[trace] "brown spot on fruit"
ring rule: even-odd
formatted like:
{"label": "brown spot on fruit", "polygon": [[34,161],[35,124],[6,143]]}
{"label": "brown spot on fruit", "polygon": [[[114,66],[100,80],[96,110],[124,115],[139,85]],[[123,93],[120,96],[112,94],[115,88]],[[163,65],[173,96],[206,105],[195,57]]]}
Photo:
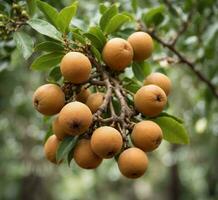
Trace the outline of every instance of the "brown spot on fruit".
{"label": "brown spot on fruit", "polygon": [[45,115],[49,115],[48,116],[56,114],[62,109],[65,103],[65,96],[63,92],[60,87],[54,84],[46,84],[41,86],[34,92],[33,97],[33,104],[36,110]]}
{"label": "brown spot on fruit", "polygon": [[91,145],[92,149],[99,157],[104,158],[110,158],[112,157],[121,150],[123,142],[122,139],[122,137],[119,131],[118,131],[114,128],[107,126],[103,126],[98,128],[93,132],[91,139]]}
{"label": "brown spot on fruit", "polygon": [[133,49],[134,55],[133,59],[136,61],[142,61],[150,57],[152,53],[153,49],[153,41],[150,35],[144,32],[135,32],[129,36],[128,41],[131,45]]}
{"label": "brown spot on fruit", "polygon": [[63,57],[60,66],[61,72],[65,79],[75,84],[80,84],[86,82],[89,78],[91,71],[91,67],[92,69],[91,63],[88,58],[88,57],[83,54],[79,52],[69,52]]}
{"label": "brown spot on fruit", "polygon": [[133,57],[133,50],[129,42],[121,38],[114,38],[110,40],[109,40],[104,47],[102,54],[104,62],[108,65],[107,66],[113,70],[117,71],[121,71],[125,69],[132,61]]}
{"label": "brown spot on fruit", "polygon": [[82,134],[86,131],[87,131],[92,122],[92,114],[89,108],[84,104],[80,102],[75,101],[75,102],[68,103],[68,104],[64,106],[59,115],[59,122],[65,132],[72,135],[78,135]]}
{"label": "brown spot on fruit", "polygon": [[73,157],[75,161],[81,168],[88,169],[93,169],[98,167],[102,161],[102,158],[99,157],[92,151],[90,143],[90,140],[85,139],[81,139],[77,144],[74,151],[73,156]]}
{"label": "brown spot on fruit", "polygon": [[120,155],[118,159],[118,166],[120,171],[125,177],[130,178],[138,178],[144,174],[147,168],[148,164],[148,159],[146,155],[143,151],[138,148],[133,147],[123,151]]}
{"label": "brown spot on fruit", "polygon": [[163,90],[159,87],[155,85],[146,85],[148,86],[144,86],[139,89],[134,96],[134,103],[136,110],[147,116],[154,117],[152,116],[156,116],[161,113],[163,109],[167,102],[167,98],[166,95]]}
{"label": "brown spot on fruit", "polygon": [[134,145],[135,146],[146,152],[149,152],[155,150],[160,144],[162,140],[163,136],[162,131],[158,124],[155,123],[155,122],[148,120],[144,120],[146,121],[142,121],[136,124],[135,125],[132,131],[131,136],[132,141]]}

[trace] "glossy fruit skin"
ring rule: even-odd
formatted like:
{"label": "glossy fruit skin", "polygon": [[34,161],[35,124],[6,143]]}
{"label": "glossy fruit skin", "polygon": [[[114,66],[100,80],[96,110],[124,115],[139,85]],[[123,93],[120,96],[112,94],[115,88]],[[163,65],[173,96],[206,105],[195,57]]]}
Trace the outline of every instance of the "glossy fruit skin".
{"label": "glossy fruit skin", "polygon": [[64,131],[62,127],[59,123],[58,117],[57,117],[53,120],[52,125],[52,131],[55,136],[56,134],[56,136],[59,140],[63,140],[68,134]]}
{"label": "glossy fruit skin", "polygon": [[60,139],[59,141],[58,139],[55,135],[51,135],[47,140],[44,145],[44,153],[47,159],[48,160],[53,163],[56,164],[57,164],[56,158],[56,154],[58,147],[60,143]]}
{"label": "glossy fruit skin", "polygon": [[160,144],[162,140],[163,136],[162,130],[161,129],[158,124],[155,123],[155,122],[148,120],[144,120],[146,121],[142,121],[136,124],[133,129],[131,134],[131,138],[134,145],[135,146],[146,152],[149,152],[155,150]]}
{"label": "glossy fruit skin", "polygon": [[92,114],[89,108],[84,104],[80,102],[76,101],[74,102],[73,102],[66,104],[60,112],[59,115],[59,122],[65,132],[71,135],[78,135],[82,134],[86,131],[87,131],[92,122]]}
{"label": "glossy fruit skin", "polygon": [[104,100],[104,94],[99,92],[95,93],[94,93],[89,96],[86,102],[86,104],[90,109],[92,113],[95,113],[99,108],[102,104]]}
{"label": "glossy fruit skin", "polygon": [[63,92],[60,87],[54,84],[46,84],[41,86],[34,92],[32,100],[34,106],[37,111],[45,115],[50,116],[56,114],[62,109],[65,104],[65,96]]}
{"label": "glossy fruit skin", "polygon": [[148,166],[148,159],[145,153],[146,152],[144,152],[138,148],[134,147],[133,147],[125,150],[121,153],[118,159],[118,166],[120,171],[125,177],[133,179],[138,178],[144,174],[145,173]]}
{"label": "glossy fruit skin", "polygon": [[114,38],[110,40],[109,40],[104,47],[102,54],[104,62],[105,62],[108,67],[115,71],[121,71],[125,69],[132,61],[133,57],[133,50],[129,42],[121,38]]}
{"label": "glossy fruit skin", "polygon": [[144,86],[139,89],[134,96],[134,103],[136,110],[146,116],[153,117],[159,115],[162,111],[167,102],[167,97],[164,91],[159,87],[155,85],[146,85],[148,86]]}
{"label": "glossy fruit skin", "polygon": [[91,145],[92,149],[99,157],[104,158],[111,158],[121,150],[123,143],[122,137],[119,131],[112,127],[108,126],[104,126],[97,128],[93,133],[91,139]]}
{"label": "glossy fruit skin", "polygon": [[80,84],[85,82],[89,79],[91,71],[92,66],[90,61],[89,61],[88,57],[83,54],[79,52],[69,52],[63,57],[60,66],[61,72],[63,76],[66,80],[70,81],[75,84]]}
{"label": "glossy fruit skin", "polygon": [[134,55],[133,59],[136,61],[142,61],[150,57],[152,53],[153,49],[153,41],[150,35],[144,32],[135,32],[129,36],[128,41],[131,45],[133,49]]}
{"label": "glossy fruit skin", "polygon": [[81,168],[88,169],[93,169],[98,167],[102,161],[102,158],[99,157],[92,151],[90,143],[90,140],[85,139],[81,139],[77,144],[74,150],[73,157],[75,161]]}
{"label": "glossy fruit skin", "polygon": [[165,75],[161,73],[157,72],[156,72],[154,73],[153,73],[146,77],[146,79],[144,81],[144,85],[146,85],[153,84],[158,86],[162,89],[163,89],[166,95],[168,96],[170,93],[172,87],[171,80]]}
{"label": "glossy fruit skin", "polygon": [[87,103],[86,102],[88,98],[91,93],[89,89],[87,87],[87,89],[84,87],[82,87],[80,91],[76,96],[75,98],[77,102],[78,101],[83,103]]}

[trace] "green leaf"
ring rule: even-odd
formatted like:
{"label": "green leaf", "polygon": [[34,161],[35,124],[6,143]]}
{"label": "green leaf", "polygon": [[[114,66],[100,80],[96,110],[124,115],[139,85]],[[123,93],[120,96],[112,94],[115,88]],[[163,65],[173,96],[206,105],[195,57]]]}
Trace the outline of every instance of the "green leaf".
{"label": "green leaf", "polygon": [[52,25],[49,23],[43,20],[39,19],[31,19],[26,22],[34,29],[38,32],[44,35],[54,39],[57,40],[62,41],[61,33]]}
{"label": "green leaf", "polygon": [[138,2],[137,0],[131,0],[131,4],[133,12],[136,13],[137,12]]}
{"label": "green leaf", "polygon": [[102,43],[101,42],[96,36],[91,33],[87,32],[89,33],[84,33],[83,35],[91,41],[92,45],[96,47],[98,49],[102,49],[103,47]]}
{"label": "green leaf", "polygon": [[48,81],[49,79],[49,81],[56,82],[61,79],[62,75],[61,72],[60,67],[54,67],[54,69],[53,67],[49,73]]}
{"label": "green leaf", "polygon": [[123,80],[123,84],[124,88],[125,88],[131,92],[134,93],[136,93],[139,88],[141,87],[141,83],[136,80],[135,78],[131,78],[125,77]]}
{"label": "green leaf", "polygon": [[178,122],[178,121],[171,117],[165,116],[160,116],[162,117],[158,117],[155,119],[152,120],[157,123],[161,128],[163,132],[163,138],[169,142],[171,143],[180,144],[189,144],[189,137],[187,132],[183,124]]}
{"label": "green leaf", "polygon": [[32,16],[35,14],[36,6],[36,0],[27,0],[27,4],[28,10],[29,15]]}
{"label": "green leaf", "polygon": [[143,81],[148,74],[150,74],[151,71],[150,66],[148,63],[144,62],[141,63],[137,62],[133,62],[132,67],[133,72],[135,76],[139,81]]}
{"label": "green leaf", "polygon": [[100,61],[102,60],[101,55],[101,53],[97,50],[99,49],[97,49],[93,46],[92,45],[91,50],[92,52],[99,62]]}
{"label": "green leaf", "polygon": [[61,10],[58,16],[58,19],[55,20],[58,20],[58,24],[59,28],[62,32],[62,33],[66,33],[68,30],[68,28],[73,17],[74,16],[75,16],[77,10],[77,6],[78,2],[74,2],[71,6],[66,7]]}
{"label": "green leaf", "polygon": [[151,9],[147,12],[148,13],[143,14],[142,18],[144,22],[147,26],[154,25],[159,25],[164,19],[164,15],[165,7],[162,5],[159,6]]}
{"label": "green leaf", "polygon": [[72,137],[74,136],[67,136],[69,137],[65,137],[63,141],[60,143],[56,154],[56,158],[57,162],[59,162],[64,159],[67,155],[75,146],[76,145],[78,136]]}
{"label": "green leaf", "polygon": [[99,23],[102,30],[104,31],[108,23],[112,17],[118,13],[118,9],[116,4],[114,4],[106,10],[103,14],[101,18]]}
{"label": "green leaf", "polygon": [[163,112],[158,116],[166,116],[172,118],[178,122],[182,124],[183,123],[185,122],[181,119],[173,115],[169,114],[165,112]]}
{"label": "green leaf", "polygon": [[106,42],[106,38],[101,30],[98,26],[94,26],[96,27],[90,27],[89,32],[90,33],[96,36],[99,40],[99,42],[100,40],[103,46],[104,46]]}
{"label": "green leaf", "polygon": [[107,6],[103,3],[100,3],[99,6],[99,10],[100,14],[102,14],[107,10]]}
{"label": "green leaf", "polygon": [[33,42],[31,37],[27,34],[23,32],[15,32],[14,35],[14,39],[17,45],[17,47],[18,49],[25,59],[28,59],[31,54],[32,54],[33,50]]}
{"label": "green leaf", "polygon": [[50,41],[47,41],[40,43],[35,46],[34,50],[36,51],[40,51],[53,52],[58,51],[58,52],[62,51],[60,52],[64,51],[64,46],[60,44],[62,43],[58,43]]}
{"label": "green leaf", "polygon": [[58,28],[57,20],[58,16],[58,11],[53,7],[49,4],[45,2],[41,1],[38,0],[37,3],[37,5],[40,10],[41,11],[42,11],[48,21],[52,24],[57,28]]}
{"label": "green leaf", "polygon": [[72,35],[72,39],[75,41],[77,41],[81,43],[81,44],[85,44],[86,42],[85,38],[80,34],[75,32],[73,32]]}
{"label": "green leaf", "polygon": [[130,21],[131,19],[130,17],[125,14],[118,14],[114,16],[113,16],[108,23],[105,28],[105,32],[106,34],[110,34],[116,31],[124,24]]}
{"label": "green leaf", "polygon": [[35,61],[31,64],[31,68],[35,70],[46,70],[57,65],[58,64],[59,64],[64,54],[59,52],[51,52],[53,53],[46,54],[41,56],[34,60]]}
{"label": "green leaf", "polygon": [[50,136],[53,135],[52,128],[52,126],[50,124],[49,128],[44,137],[44,144]]}

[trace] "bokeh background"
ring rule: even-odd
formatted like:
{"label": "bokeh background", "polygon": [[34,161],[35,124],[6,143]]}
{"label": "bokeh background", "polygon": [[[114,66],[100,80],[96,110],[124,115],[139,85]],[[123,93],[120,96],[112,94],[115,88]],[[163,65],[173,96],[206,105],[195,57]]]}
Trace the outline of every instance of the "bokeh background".
{"label": "bokeh background", "polygon": [[[172,52],[155,42],[155,50],[150,62],[153,70],[164,69],[173,82],[173,91],[169,100],[170,104],[168,112],[184,119],[190,138],[190,145],[173,145],[164,141],[158,150],[149,155],[150,165],[147,172],[142,178],[135,180],[129,180],[121,176],[114,160],[106,160],[97,170],[93,171],[79,169],[73,162],[70,168],[65,164],[54,166],[45,160],[43,152],[43,140],[48,126],[41,116],[33,109],[31,98],[34,90],[40,85],[46,82],[46,74],[29,70],[31,60],[25,61],[17,50],[13,39],[6,42],[2,40],[0,44],[0,154],[0,200],[100,200],[190,200],[194,199],[201,200],[218,200],[218,98],[212,94],[207,85],[203,82],[183,63],[171,63],[165,60],[155,61],[162,57],[177,58]],[[183,1],[177,0],[138,0],[140,9],[135,16],[140,16],[140,12],[146,12],[151,8],[163,5],[165,9],[164,14],[164,21],[156,27],[157,34],[166,42],[171,41],[192,11],[192,15],[188,22],[188,27],[179,38],[175,47],[188,59],[194,62],[194,66],[218,89],[218,0],[187,0]],[[98,5],[103,1],[91,0],[80,0],[77,16],[73,23],[85,27],[95,23],[99,16],[98,11]],[[59,10],[72,2],[68,0],[62,1],[50,0],[49,3]],[[119,3],[121,9],[132,13],[131,1],[114,1]],[[39,41],[41,37],[35,32],[30,32],[35,41]],[[0,1],[1,7],[10,5],[10,1]],[[107,4],[113,1],[104,1]]]}

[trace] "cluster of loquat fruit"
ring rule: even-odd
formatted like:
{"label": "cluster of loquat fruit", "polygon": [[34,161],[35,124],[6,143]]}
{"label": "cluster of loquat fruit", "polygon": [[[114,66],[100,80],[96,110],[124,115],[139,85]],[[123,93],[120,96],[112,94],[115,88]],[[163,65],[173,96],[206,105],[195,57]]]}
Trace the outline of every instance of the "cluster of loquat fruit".
{"label": "cluster of loquat fruit", "polygon": [[[75,85],[80,85],[80,91],[76,93],[70,102],[66,101],[66,95],[62,88],[55,84],[46,84],[38,88],[33,95],[33,103],[37,111],[45,115],[49,116],[58,114],[52,124],[53,135],[48,138],[44,146],[45,157],[50,161],[57,164],[56,153],[60,143],[66,136],[79,136],[79,140],[73,150],[72,157],[77,164],[82,168],[89,169],[97,168],[104,159],[115,157],[117,161],[121,173],[128,178],[138,178],[144,174],[148,165],[148,159],[146,153],[155,150],[161,143],[163,136],[162,131],[158,124],[149,119],[138,122],[133,122],[134,126],[128,130],[133,147],[128,146],[124,148],[124,140],[123,135],[116,125],[109,124],[97,127],[87,136],[86,132],[90,130],[93,125],[94,116],[104,103],[105,99],[105,94],[101,92],[92,93],[85,85],[89,80],[93,65],[88,56],[80,52],[70,51],[62,59],[60,67],[63,78]],[[122,72],[133,61],[143,61],[151,56],[153,49],[153,42],[151,36],[144,32],[135,32],[126,40],[119,38],[110,39],[105,45],[102,52],[102,57],[105,64],[104,70],[108,72]],[[134,115],[140,115],[152,118],[160,114],[167,102],[167,98],[171,89],[171,83],[168,77],[160,73],[153,73],[144,79],[144,85],[135,94],[133,98],[134,104]]]}

